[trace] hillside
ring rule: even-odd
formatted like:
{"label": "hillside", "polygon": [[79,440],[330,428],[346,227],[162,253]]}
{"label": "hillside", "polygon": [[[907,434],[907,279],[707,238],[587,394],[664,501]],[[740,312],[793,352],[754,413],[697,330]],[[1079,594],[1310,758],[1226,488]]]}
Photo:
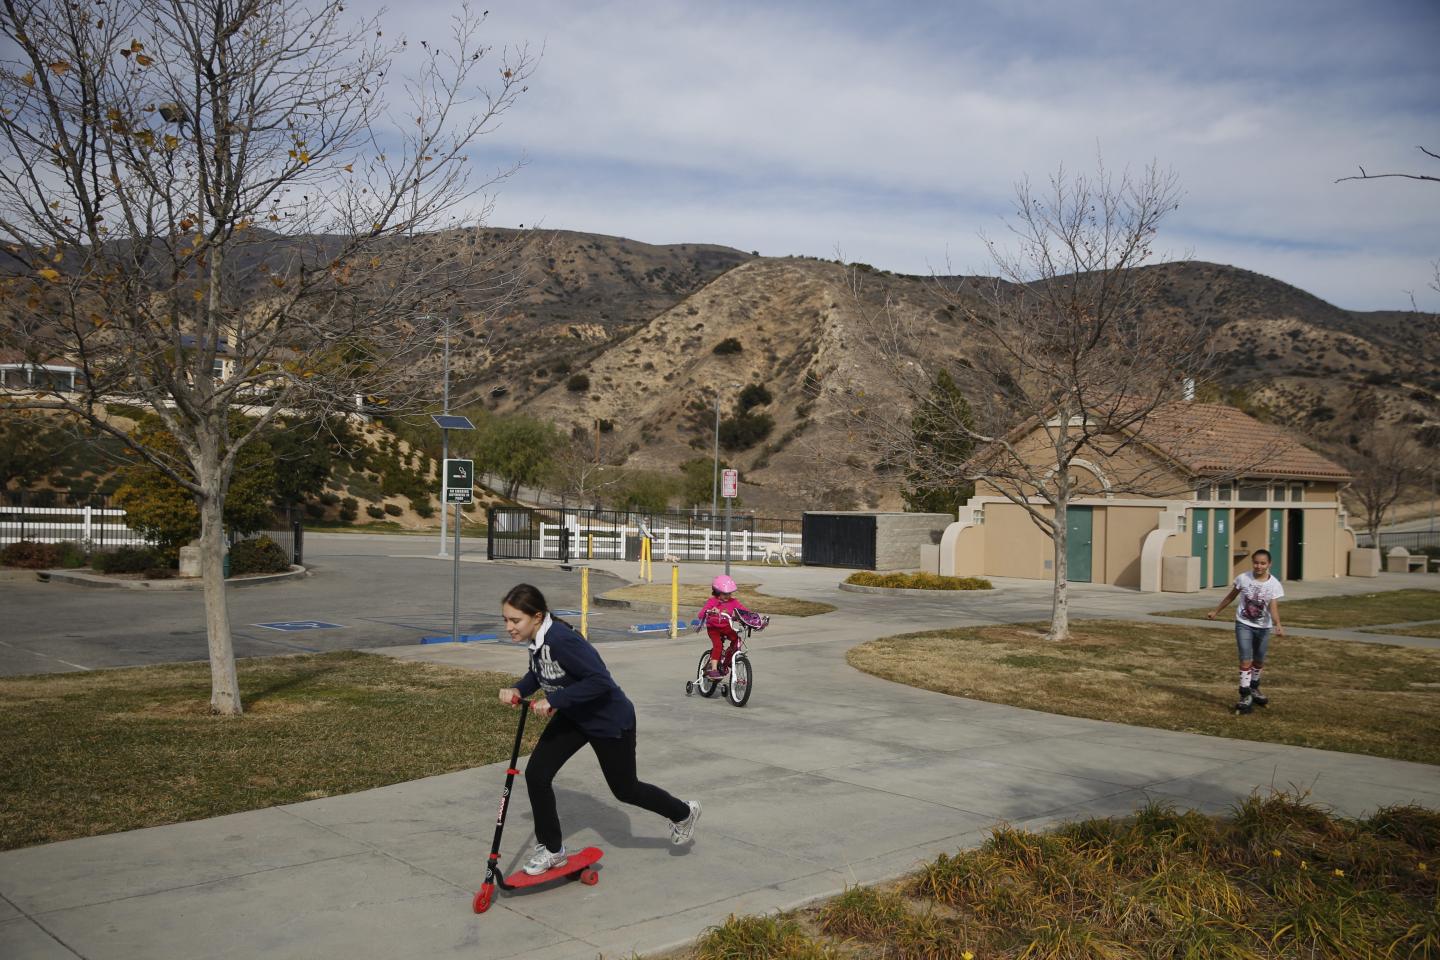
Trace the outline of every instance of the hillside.
{"label": "hillside", "polygon": [[[712,449],[715,391],[721,391],[726,416],[739,385],[763,383],[774,399],[759,409],[776,420],[769,440],[730,459],[743,470],[747,505],[763,512],[815,508],[898,507],[894,478],[879,477],[846,429],[842,391],[848,383],[859,384],[871,402],[893,406],[897,417],[907,416],[904,398],[876,367],[864,344],[868,316],[884,302],[922,322],[917,354],[930,364],[962,358],[967,350],[963,331],[930,279],[863,271],[857,301],[850,272],[836,263],[807,259],[761,258],[740,264],[636,329],[570,354],[569,367],[588,376],[590,389],[573,393],[561,382],[537,382],[497,401],[498,410],[524,410],[587,437],[599,421],[614,425],[606,446],[629,467],[669,470]],[[1373,421],[1414,426],[1440,422],[1440,319],[1413,313],[1357,313],[1340,309],[1289,285],[1247,270],[1193,261],[1149,267],[1164,275],[1154,309],[1210,326],[1224,396],[1266,417],[1335,440],[1357,429],[1352,413],[1361,409]],[[711,351],[726,336],[740,340],[742,352],[722,358]],[[499,379],[491,372],[477,369],[474,380],[482,390]]]}
{"label": "hillside", "polygon": [[[498,312],[488,307],[482,291],[457,314],[452,341],[452,398],[457,404],[475,400],[497,413],[524,412],[556,423],[579,449],[625,467],[673,472],[686,460],[711,456],[717,392],[727,418],[742,387],[761,384],[772,398],[754,411],[774,420],[767,437],[727,459],[742,470],[745,506],[763,513],[900,506],[897,478],[881,475],[846,425],[852,387],[869,403],[908,419],[908,402],[866,345],[876,315],[888,308],[910,319],[918,330],[910,349],[928,369],[963,360],[969,348],[960,311],[942,297],[932,278],[899,275],[812,258],[764,258],[722,246],[699,244],[651,245],[623,238],[558,230],[483,230],[433,234],[416,240],[425,259],[489,261],[496,281],[515,280],[514,294]],[[1320,447],[1353,441],[1376,424],[1397,424],[1433,440],[1440,430],[1440,318],[1416,312],[1350,312],[1270,277],[1218,263],[1186,262],[1146,267],[1161,279],[1151,310],[1210,329],[1222,398],[1261,416],[1303,430]],[[270,236],[265,242],[324,248],[325,239]],[[418,366],[440,390],[439,353]],[[739,350],[721,355],[714,348],[731,337]],[[946,278],[962,288],[983,278]]]}

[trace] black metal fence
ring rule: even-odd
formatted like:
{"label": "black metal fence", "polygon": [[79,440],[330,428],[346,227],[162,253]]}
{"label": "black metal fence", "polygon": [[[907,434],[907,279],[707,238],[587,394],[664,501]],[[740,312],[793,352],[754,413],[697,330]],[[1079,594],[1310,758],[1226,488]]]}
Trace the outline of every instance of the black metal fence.
{"label": "black metal fence", "polygon": [[284,524],[278,525],[273,529],[262,530],[245,533],[226,532],[227,549],[240,541],[268,537],[283,549],[291,559],[292,564],[303,564],[303,525],[301,521],[293,519],[292,514],[287,509]]}
{"label": "black metal fence", "polygon": [[[624,511],[540,507],[536,508],[492,508],[486,513],[489,522],[488,553],[491,559],[638,560],[643,538],[649,536],[654,560],[717,561],[724,558],[726,538],[725,515],[683,513],[655,514]],[[764,518],[745,513],[731,516],[729,542],[733,561],[784,557],[791,562],[798,561],[802,552],[801,522],[797,519]]]}

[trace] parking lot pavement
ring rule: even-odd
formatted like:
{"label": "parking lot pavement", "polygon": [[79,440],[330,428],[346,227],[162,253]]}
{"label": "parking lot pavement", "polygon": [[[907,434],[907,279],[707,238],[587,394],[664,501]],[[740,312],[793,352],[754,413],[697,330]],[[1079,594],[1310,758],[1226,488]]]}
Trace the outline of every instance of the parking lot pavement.
{"label": "parking lot pavement", "polygon": [[[251,657],[417,643],[424,637],[450,635],[453,563],[435,557],[435,544],[423,538],[309,534],[305,560],[313,575],[305,579],[228,592],[229,611],[237,657]],[[113,589],[95,589],[34,581],[0,581],[0,675],[32,674],[206,659],[207,652],[202,593],[196,589],[158,593]],[[522,566],[484,562],[484,541],[463,544],[460,578],[459,633],[473,635],[500,634],[499,600],[510,586],[528,580],[540,587],[558,609],[579,609],[579,573],[560,571],[557,564]],[[628,628],[637,620],[626,611],[594,610],[591,623],[596,642],[610,643],[634,638]],[[622,581],[604,572],[595,572],[592,593],[615,587]],[[263,627],[258,624],[303,624],[311,621],[339,626],[288,630]]]}

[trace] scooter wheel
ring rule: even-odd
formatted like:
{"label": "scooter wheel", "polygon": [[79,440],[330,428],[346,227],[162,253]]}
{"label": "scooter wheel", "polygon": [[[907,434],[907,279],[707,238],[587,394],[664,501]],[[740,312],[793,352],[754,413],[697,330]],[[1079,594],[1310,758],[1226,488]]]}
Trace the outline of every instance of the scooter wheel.
{"label": "scooter wheel", "polygon": [[486,912],[491,904],[493,893],[493,889],[483,888],[474,895],[473,906],[474,913],[479,914]]}
{"label": "scooter wheel", "polygon": [[599,879],[599,875],[597,871],[593,869],[588,868],[581,871],[579,875],[580,881],[587,885],[595,885]]}

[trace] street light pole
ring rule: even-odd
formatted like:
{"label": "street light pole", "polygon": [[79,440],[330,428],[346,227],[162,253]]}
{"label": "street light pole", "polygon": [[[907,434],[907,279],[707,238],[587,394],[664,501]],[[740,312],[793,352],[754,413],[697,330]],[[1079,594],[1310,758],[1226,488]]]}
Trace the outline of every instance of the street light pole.
{"label": "street light pole", "polygon": [[712,485],[712,508],[709,523],[713,524],[715,515],[718,509],[719,443],[720,408],[720,392],[718,386],[715,401],[714,448],[714,467]]}
{"label": "street light pole", "polygon": [[[441,524],[438,557],[443,558],[447,557],[447,479],[445,475],[444,465],[448,457],[448,429],[442,427],[442,458],[441,471],[442,487],[440,501]],[[445,324],[444,346],[443,403],[442,413],[448,415],[450,411],[449,404],[450,353],[449,334],[450,334],[448,317]],[[457,510],[456,555],[459,555],[459,523]]]}

